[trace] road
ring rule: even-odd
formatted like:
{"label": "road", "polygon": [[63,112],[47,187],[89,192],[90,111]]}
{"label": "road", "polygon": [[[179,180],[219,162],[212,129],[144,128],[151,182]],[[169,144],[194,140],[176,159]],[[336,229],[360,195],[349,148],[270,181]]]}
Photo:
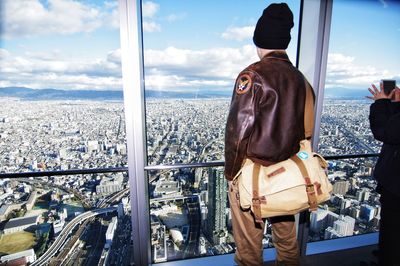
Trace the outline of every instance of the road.
{"label": "road", "polygon": [[32,266],[39,265],[43,265],[47,264],[52,257],[67,243],[71,233],[75,227],[85,221],[85,220],[98,215],[118,210],[117,207],[107,207],[109,208],[97,209],[88,211],[79,215],[72,220],[67,224],[53,243],[46,251],[41,257],[31,264]]}

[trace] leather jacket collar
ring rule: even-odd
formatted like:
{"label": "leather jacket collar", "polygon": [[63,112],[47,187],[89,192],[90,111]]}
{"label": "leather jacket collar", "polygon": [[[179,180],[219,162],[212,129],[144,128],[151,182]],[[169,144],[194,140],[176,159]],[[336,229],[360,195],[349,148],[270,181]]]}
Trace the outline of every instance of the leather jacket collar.
{"label": "leather jacket collar", "polygon": [[276,59],[285,61],[290,62],[289,58],[286,52],[278,51],[272,51],[264,56],[261,60],[270,59]]}

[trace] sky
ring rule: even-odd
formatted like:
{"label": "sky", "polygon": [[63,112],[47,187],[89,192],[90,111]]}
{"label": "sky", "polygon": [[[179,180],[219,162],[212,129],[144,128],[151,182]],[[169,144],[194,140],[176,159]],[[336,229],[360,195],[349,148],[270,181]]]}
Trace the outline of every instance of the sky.
{"label": "sky", "polygon": [[[82,0],[1,0],[0,87],[18,86],[37,89],[50,88],[72,90],[76,89],[115,90],[122,90],[121,74],[118,1]],[[250,64],[258,60],[252,38],[254,27],[264,8],[273,1],[249,0],[153,0],[142,2],[143,18],[143,36],[146,89],[164,91],[231,91],[236,77],[240,71]],[[376,83],[383,78],[396,79],[400,84],[400,0],[334,0],[328,60],[326,88],[338,87],[366,89],[371,83]],[[292,40],[288,50],[289,57],[295,64],[300,0],[287,1],[294,14],[294,27],[291,32]]]}

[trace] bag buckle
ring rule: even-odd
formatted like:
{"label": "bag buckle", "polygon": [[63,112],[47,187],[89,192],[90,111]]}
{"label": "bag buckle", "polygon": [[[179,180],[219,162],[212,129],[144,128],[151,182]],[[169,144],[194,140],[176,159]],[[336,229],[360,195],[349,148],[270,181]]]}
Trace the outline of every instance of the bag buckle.
{"label": "bag buckle", "polygon": [[314,191],[314,184],[306,184],[306,192],[309,193],[313,193]]}
{"label": "bag buckle", "polygon": [[259,198],[252,198],[252,205],[255,205],[260,206],[261,202],[261,199]]}
{"label": "bag buckle", "polygon": [[259,206],[263,203],[265,204],[266,203],[266,199],[265,196],[260,196],[262,197],[252,198],[252,201],[253,205],[257,205]]}

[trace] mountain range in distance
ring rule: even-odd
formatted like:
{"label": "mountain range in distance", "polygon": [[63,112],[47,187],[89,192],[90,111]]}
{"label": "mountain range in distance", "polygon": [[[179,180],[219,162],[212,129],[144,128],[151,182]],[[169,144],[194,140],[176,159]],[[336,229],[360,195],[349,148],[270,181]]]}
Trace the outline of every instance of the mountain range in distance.
{"label": "mountain range in distance", "polygon": [[[123,100],[123,91],[107,90],[72,90],[50,89],[34,89],[23,87],[4,87],[0,89],[0,97],[11,97],[18,98],[22,100],[116,100],[114,101]],[[146,98],[151,98],[172,99],[176,98],[181,99],[192,99],[231,98],[233,92],[221,91],[211,91],[207,90],[190,92],[159,91],[151,90],[146,90],[145,93]],[[324,97],[330,99],[364,99],[369,93],[367,89],[330,88],[325,90]]]}

